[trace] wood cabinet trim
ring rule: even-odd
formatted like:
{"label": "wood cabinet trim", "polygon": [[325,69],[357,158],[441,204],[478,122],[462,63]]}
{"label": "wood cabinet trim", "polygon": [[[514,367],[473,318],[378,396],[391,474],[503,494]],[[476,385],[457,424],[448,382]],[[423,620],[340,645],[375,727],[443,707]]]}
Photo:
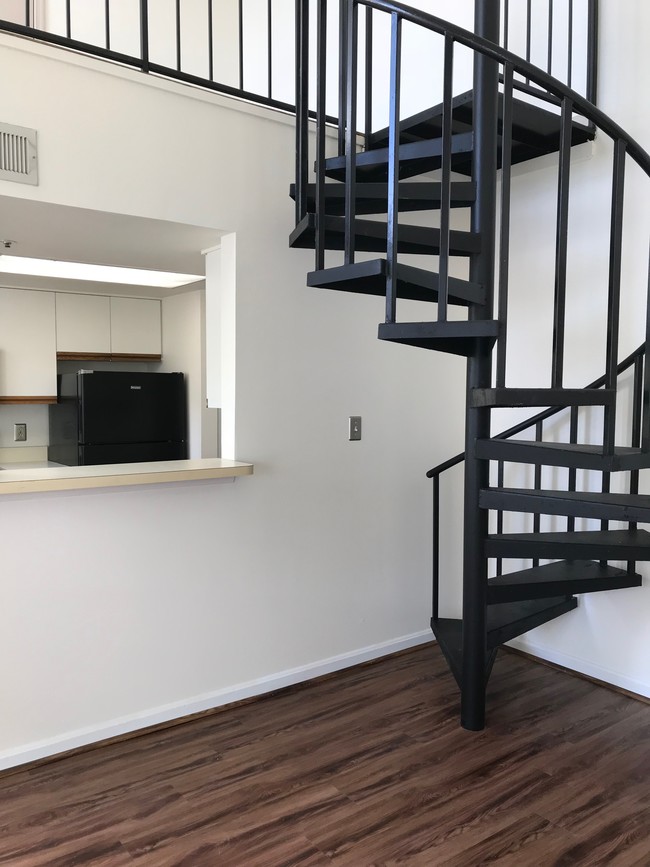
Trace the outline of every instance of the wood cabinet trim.
{"label": "wood cabinet trim", "polygon": [[57,399],[56,395],[52,396],[29,396],[0,396],[0,404],[51,404],[57,403]]}
{"label": "wood cabinet trim", "polygon": [[106,362],[119,361],[162,361],[162,354],[128,353],[99,353],[77,352],[57,352],[57,361],[102,361]]}

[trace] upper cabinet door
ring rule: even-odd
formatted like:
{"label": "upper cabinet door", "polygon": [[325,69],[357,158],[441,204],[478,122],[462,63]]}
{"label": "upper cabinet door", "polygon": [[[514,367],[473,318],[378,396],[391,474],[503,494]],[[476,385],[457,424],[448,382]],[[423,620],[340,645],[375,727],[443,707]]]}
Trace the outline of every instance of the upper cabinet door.
{"label": "upper cabinet door", "polygon": [[63,293],[56,293],[56,348],[58,353],[83,353],[108,355],[111,351],[110,298],[106,296]]}
{"label": "upper cabinet door", "polygon": [[0,402],[49,402],[56,399],[56,366],[55,305],[54,292],[4,288],[0,288]]}
{"label": "upper cabinet door", "polygon": [[161,328],[161,301],[156,299],[142,299],[123,297],[110,297],[111,338],[111,351],[113,355],[138,355],[160,357],[162,349]]}

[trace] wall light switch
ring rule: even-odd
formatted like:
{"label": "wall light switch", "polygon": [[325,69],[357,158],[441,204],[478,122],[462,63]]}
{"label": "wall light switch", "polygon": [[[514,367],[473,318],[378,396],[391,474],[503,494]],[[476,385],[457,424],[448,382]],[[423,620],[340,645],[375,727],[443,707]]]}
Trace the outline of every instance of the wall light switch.
{"label": "wall light switch", "polygon": [[26,423],[15,423],[14,426],[14,441],[18,442],[22,442],[26,441],[27,437],[26,427]]}
{"label": "wall light switch", "polygon": [[356,441],[361,440],[362,428],[362,420],[360,416],[350,416],[349,419],[349,441]]}

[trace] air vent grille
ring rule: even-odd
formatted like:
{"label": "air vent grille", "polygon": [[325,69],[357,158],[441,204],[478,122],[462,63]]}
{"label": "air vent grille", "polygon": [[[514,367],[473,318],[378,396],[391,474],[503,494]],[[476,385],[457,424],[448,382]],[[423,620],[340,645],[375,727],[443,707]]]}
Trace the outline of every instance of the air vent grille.
{"label": "air vent grille", "polygon": [[37,134],[36,130],[0,123],[0,179],[34,185],[38,185],[37,160]]}

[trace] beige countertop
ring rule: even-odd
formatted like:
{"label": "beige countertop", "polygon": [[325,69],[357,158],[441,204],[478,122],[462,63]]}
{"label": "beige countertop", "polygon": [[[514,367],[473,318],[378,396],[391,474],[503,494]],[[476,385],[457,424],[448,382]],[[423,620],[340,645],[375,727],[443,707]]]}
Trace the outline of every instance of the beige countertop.
{"label": "beige countertop", "polygon": [[201,459],[87,466],[65,466],[44,462],[5,463],[0,470],[0,494],[22,493],[164,483],[209,479],[230,478],[253,474],[253,464],[225,459],[205,458]]}

